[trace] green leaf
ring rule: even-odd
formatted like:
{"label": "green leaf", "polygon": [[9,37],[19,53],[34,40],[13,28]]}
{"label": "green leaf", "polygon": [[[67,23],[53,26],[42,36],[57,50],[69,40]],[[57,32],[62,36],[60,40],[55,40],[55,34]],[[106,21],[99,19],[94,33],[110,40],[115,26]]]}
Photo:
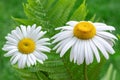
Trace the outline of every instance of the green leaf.
{"label": "green leaf", "polygon": [[87,8],[85,4],[86,1],[84,0],[82,4],[77,8],[79,9],[76,9],[72,16],[71,15],[70,20],[74,20],[78,21],[85,20],[86,17],[88,12]]}
{"label": "green leaf", "polygon": [[21,24],[26,25],[27,24],[31,25],[35,23],[36,22],[31,20],[25,19],[21,19],[12,17],[13,20],[20,23]]}

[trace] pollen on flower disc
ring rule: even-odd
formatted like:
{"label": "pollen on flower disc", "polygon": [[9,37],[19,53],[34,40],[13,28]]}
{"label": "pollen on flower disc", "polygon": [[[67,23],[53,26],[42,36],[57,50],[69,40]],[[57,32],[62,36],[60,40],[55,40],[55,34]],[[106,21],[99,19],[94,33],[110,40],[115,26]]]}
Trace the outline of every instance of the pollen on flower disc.
{"label": "pollen on flower disc", "polygon": [[18,48],[21,53],[26,54],[32,53],[35,49],[35,43],[32,39],[28,38],[23,38],[25,39],[20,40],[18,44]]}
{"label": "pollen on flower disc", "polygon": [[95,36],[96,32],[96,29],[92,23],[85,21],[84,22],[80,22],[77,24],[75,25],[77,26],[75,26],[73,31],[74,35],[75,36],[80,39],[89,39]]}

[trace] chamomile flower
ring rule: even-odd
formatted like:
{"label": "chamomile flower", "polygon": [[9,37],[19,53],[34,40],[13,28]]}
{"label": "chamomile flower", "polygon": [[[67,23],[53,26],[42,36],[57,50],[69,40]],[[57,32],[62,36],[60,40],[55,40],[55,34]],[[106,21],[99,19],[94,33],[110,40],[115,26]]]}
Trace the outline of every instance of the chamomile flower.
{"label": "chamomile flower", "polygon": [[45,45],[49,45],[51,44],[46,41],[49,41],[49,38],[42,38],[46,33],[46,31],[41,31],[41,27],[39,25],[37,28],[35,24],[31,26],[28,26],[20,25],[20,27],[16,27],[16,29],[11,31],[12,32],[5,37],[7,41],[6,42],[6,43],[3,48],[4,51],[8,51],[7,52],[4,56],[8,57],[11,56],[10,62],[12,63],[10,64],[14,64],[18,62],[18,66],[19,68],[23,68],[27,66],[30,67],[32,65],[36,65],[37,61],[42,64],[44,63],[42,62],[48,58],[46,54],[42,53],[45,52],[50,52],[50,48]]}
{"label": "chamomile flower", "polygon": [[112,47],[115,39],[117,39],[112,33],[111,35],[111,31],[115,30],[116,29],[112,26],[109,26],[103,23],[93,23],[89,21],[79,21],[81,22],[74,21],[70,21],[66,23],[68,25],[66,26],[56,28],[56,30],[61,30],[61,32],[53,36],[52,39],[54,39],[53,44],[56,43],[58,44],[52,49],[57,51],[55,52],[58,53],[59,53],[61,58],[69,49],[71,49],[70,52],[70,59],[71,63],[73,61],[79,65],[83,63],[85,61],[87,65],[88,65],[93,62],[94,58],[94,55],[98,63],[99,61],[100,63],[100,52],[107,60],[109,57],[108,53],[110,54],[114,54],[115,52],[113,48]]}

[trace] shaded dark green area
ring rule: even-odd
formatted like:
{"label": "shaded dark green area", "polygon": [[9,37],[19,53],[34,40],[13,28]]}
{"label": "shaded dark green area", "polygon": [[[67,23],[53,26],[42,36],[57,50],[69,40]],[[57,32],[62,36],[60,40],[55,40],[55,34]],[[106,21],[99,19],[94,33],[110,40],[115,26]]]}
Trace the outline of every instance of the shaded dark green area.
{"label": "shaded dark green area", "polygon": [[[9,58],[7,58],[3,57],[4,52],[1,49],[3,45],[5,42],[4,36],[6,36],[8,32],[14,28],[17,23],[12,20],[11,17],[12,16],[19,18],[25,18],[24,9],[23,11],[22,3],[26,1],[27,0],[1,0],[0,3],[0,34],[1,32],[0,39],[0,72],[1,70],[0,75],[0,80],[19,80],[19,75],[16,74],[12,68],[12,67],[9,62]],[[87,20],[89,20],[89,18],[95,14],[96,14],[97,19],[98,18],[100,18],[100,21],[104,22],[110,25],[112,25],[116,27],[117,27],[117,31],[119,35],[119,32],[120,28],[119,30],[120,23],[119,25],[120,17],[119,19],[120,13],[119,7],[120,1],[120,0],[85,0],[87,1],[87,5],[89,12],[89,16],[88,14]]]}

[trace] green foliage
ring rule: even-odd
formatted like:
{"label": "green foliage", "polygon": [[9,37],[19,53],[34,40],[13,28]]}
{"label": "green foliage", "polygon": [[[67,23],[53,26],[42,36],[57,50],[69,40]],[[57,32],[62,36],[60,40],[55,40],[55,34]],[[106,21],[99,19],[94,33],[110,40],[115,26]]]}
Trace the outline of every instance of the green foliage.
{"label": "green foliage", "polygon": [[[56,30],[54,34],[53,32],[55,27],[64,26],[67,21],[74,20],[80,21],[81,20],[85,20],[86,17],[88,12],[85,2],[85,0],[84,0],[82,4],[81,4],[79,0],[70,0],[72,1],[66,0],[28,0],[28,4],[24,4],[24,10],[28,18],[29,19],[24,19],[12,18],[16,21],[22,24],[27,25],[32,25],[33,23],[39,25],[40,25],[44,28],[42,29],[48,31],[48,33],[51,33],[46,35],[49,37],[50,37],[56,33]],[[83,70],[84,64],[83,65],[79,65],[75,64],[74,63],[69,61],[69,52],[62,58],[60,58],[58,54],[55,53],[55,51],[50,52],[52,53],[47,54],[49,58],[43,63],[45,64],[37,64],[37,65],[30,68],[29,68],[22,70],[17,71],[23,73],[21,76],[23,78],[27,80],[29,79],[40,80],[79,80],[77,79],[82,80],[84,79],[84,74]],[[99,64],[95,62],[91,65],[88,66],[88,74],[89,80],[97,80],[99,75],[99,73],[103,64],[104,64],[104,59]],[[94,20],[94,16],[90,19]],[[92,71],[92,75],[91,77],[91,73]],[[51,47],[52,49],[52,46]]]}

